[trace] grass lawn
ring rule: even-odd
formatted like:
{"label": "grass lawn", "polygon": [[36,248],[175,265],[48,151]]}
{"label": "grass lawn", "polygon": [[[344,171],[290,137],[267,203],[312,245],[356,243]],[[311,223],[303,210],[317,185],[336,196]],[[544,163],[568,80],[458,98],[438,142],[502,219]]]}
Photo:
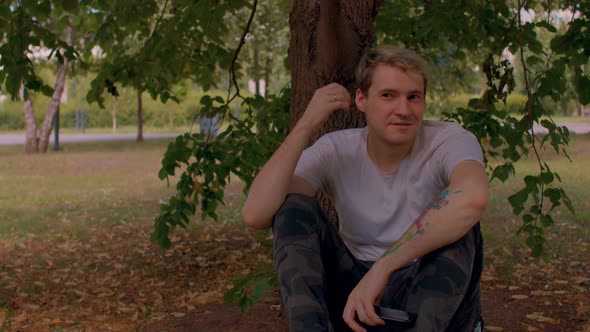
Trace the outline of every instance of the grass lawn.
{"label": "grass lawn", "polygon": [[[150,140],[139,144],[132,142],[112,142],[63,144],[63,151],[34,155],[23,155],[21,147],[0,147],[0,331],[125,331],[134,330],[155,321],[181,318],[214,303],[220,303],[232,277],[270,261],[269,249],[256,241],[265,235],[247,230],[239,220],[240,207],[243,203],[242,186],[235,180],[226,191],[227,203],[220,209],[220,222],[202,221],[197,215],[190,231],[176,230],[173,236],[173,249],[162,251],[149,241],[153,219],[158,213],[161,200],[167,200],[174,191],[156,177],[168,140]],[[543,153],[554,170],[558,172],[578,214],[573,216],[562,206],[555,211],[556,224],[549,231],[548,251],[552,259],[549,263],[530,258],[523,238],[513,234],[521,222],[512,214],[506,199],[521,184],[524,173],[537,171],[533,159],[526,160],[517,167],[517,176],[506,183],[492,182],[490,205],[482,220],[486,251],[482,290],[487,325],[509,331],[546,330],[581,331],[590,318],[590,189],[590,136],[574,137],[571,152],[573,163],[551,152]]]}

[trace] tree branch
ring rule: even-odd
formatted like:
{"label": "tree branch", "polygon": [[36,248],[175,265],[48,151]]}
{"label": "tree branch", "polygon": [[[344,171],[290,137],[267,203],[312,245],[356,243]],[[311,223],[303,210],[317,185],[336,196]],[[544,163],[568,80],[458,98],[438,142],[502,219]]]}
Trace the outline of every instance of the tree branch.
{"label": "tree branch", "polygon": [[[522,26],[521,11],[527,1],[523,2],[521,8],[521,0],[518,0],[518,5],[519,9],[518,14],[518,40],[519,40],[521,64],[523,68],[525,87],[527,94],[526,109],[530,127],[529,132],[531,139],[531,145],[542,173],[544,168],[541,162],[541,158],[538,150],[536,146],[536,138],[534,130],[534,123],[531,103],[533,96],[532,90],[529,79],[529,74],[524,55],[524,46],[522,40]],[[544,182],[541,185],[539,210],[535,217],[535,221],[537,220],[542,211],[544,195]]]}
{"label": "tree branch", "polygon": [[253,3],[251,13],[249,19],[241,37],[238,46],[235,51],[231,62],[230,69],[230,81],[234,86],[237,92],[230,99],[231,89],[231,85],[228,89],[228,93],[227,104],[231,103],[239,94],[239,88],[235,72],[235,66],[237,59],[242,47],[245,43],[245,39],[250,30],[256,11],[258,1],[254,0]]}
{"label": "tree branch", "polygon": [[160,15],[157,20],[153,30],[151,34],[149,39],[152,39],[159,26],[160,23],[164,15],[168,4],[168,0],[166,0],[163,8]]}

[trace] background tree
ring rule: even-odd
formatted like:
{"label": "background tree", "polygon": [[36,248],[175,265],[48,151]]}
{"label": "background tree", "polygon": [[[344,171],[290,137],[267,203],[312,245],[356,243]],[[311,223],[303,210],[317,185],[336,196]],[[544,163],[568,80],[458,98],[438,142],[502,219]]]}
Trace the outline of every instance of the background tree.
{"label": "background tree", "polygon": [[[0,31],[2,40],[6,41],[0,48],[0,66],[3,70],[0,74],[0,84],[4,84],[6,90],[14,100],[17,96],[23,101],[26,129],[25,151],[29,153],[40,151],[44,153],[47,149],[55,115],[57,113],[67,74],[69,61],[74,59],[74,52],[71,45],[74,38],[72,28],[76,29],[79,25],[73,25],[69,19],[80,12],[77,3],[58,3],[52,5],[49,1],[37,2],[8,1],[0,4]],[[34,49],[42,53],[45,48],[53,50],[49,56],[57,66],[56,78],[53,88],[39,80],[35,72],[35,59]],[[51,98],[40,128],[37,127],[34,111],[34,106],[29,94],[29,90],[40,91]]]}

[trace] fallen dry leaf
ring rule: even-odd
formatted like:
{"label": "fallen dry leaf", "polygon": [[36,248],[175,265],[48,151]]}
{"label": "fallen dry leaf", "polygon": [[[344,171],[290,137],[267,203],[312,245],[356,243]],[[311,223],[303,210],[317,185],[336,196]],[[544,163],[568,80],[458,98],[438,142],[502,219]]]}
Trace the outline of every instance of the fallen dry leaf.
{"label": "fallen dry leaf", "polygon": [[579,304],[576,309],[576,313],[575,318],[578,319],[582,319],[590,316],[590,305],[579,303]]}
{"label": "fallen dry leaf", "polygon": [[526,318],[540,322],[544,323],[557,324],[559,321],[556,320],[548,317],[543,316],[543,313],[539,312],[534,312],[536,313],[526,315]]}
{"label": "fallen dry leaf", "polygon": [[502,327],[492,326],[485,326],[484,329],[488,331],[503,331],[504,329]]}
{"label": "fallen dry leaf", "polygon": [[530,294],[536,296],[546,296],[554,294],[553,292],[540,290],[535,290],[537,291],[531,291]]}
{"label": "fallen dry leaf", "polygon": [[522,295],[518,294],[520,295],[512,295],[511,298],[515,300],[523,300],[528,298],[528,296],[526,295]]}
{"label": "fallen dry leaf", "polygon": [[540,331],[540,329],[532,325],[530,325],[525,323],[523,324],[527,327],[527,331],[532,331],[530,332],[536,331]]}

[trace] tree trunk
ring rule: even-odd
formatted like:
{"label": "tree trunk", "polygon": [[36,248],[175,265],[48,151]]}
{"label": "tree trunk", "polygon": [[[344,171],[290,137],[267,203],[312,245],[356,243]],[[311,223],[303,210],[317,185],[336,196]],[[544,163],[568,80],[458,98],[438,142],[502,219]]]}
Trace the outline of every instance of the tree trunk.
{"label": "tree trunk", "polygon": [[115,96],[112,96],[112,129],[113,133],[116,133],[117,129],[117,100]]}
{"label": "tree trunk", "polygon": [[[62,93],[63,93],[67,74],[68,60],[64,55],[58,65],[58,66],[54,88],[54,92],[52,96],[39,133],[39,152],[47,152],[49,139],[53,126],[54,119],[59,107]],[[66,30],[66,43],[71,46],[72,43],[72,30],[69,26]]]}
{"label": "tree trunk", "polygon": [[137,137],[136,141],[138,142],[142,142],[143,140],[143,119],[142,98],[142,94],[141,90],[137,87],[137,100],[138,104],[137,113]]}
{"label": "tree trunk", "polygon": [[24,106],[24,112],[26,132],[25,153],[34,153],[38,152],[38,147],[37,128],[34,110],[33,104],[31,100],[30,95],[27,94],[25,99],[25,89],[24,84],[21,83],[20,90],[20,97],[23,102]]}
{"label": "tree trunk", "polygon": [[[336,82],[346,87],[353,97],[355,88],[355,69],[362,55],[372,44],[374,29],[374,20],[382,0],[368,0],[364,1],[350,0],[294,0],[289,20],[291,33],[291,38],[289,50],[289,61],[291,68],[291,117],[290,124],[292,128],[304,112],[315,90],[332,82]],[[338,111],[333,114],[322,130],[311,137],[309,144],[325,133],[346,128],[360,127],[365,125],[366,121],[363,114],[354,108],[350,112]],[[336,221],[336,214],[325,197],[319,197],[331,220]]]}
{"label": "tree trunk", "polygon": [[258,46],[259,48],[259,44],[255,38],[255,40],[253,44],[254,48],[254,52],[253,61],[254,62],[253,67],[253,75],[255,83],[255,95],[260,95],[260,77],[259,73],[260,69],[258,57],[259,53]]}
{"label": "tree trunk", "polygon": [[265,69],[264,73],[265,91],[264,97],[267,98],[270,93],[269,86],[270,81],[270,77],[271,65],[272,65],[271,60],[272,60],[270,56],[267,56],[266,59]]}

